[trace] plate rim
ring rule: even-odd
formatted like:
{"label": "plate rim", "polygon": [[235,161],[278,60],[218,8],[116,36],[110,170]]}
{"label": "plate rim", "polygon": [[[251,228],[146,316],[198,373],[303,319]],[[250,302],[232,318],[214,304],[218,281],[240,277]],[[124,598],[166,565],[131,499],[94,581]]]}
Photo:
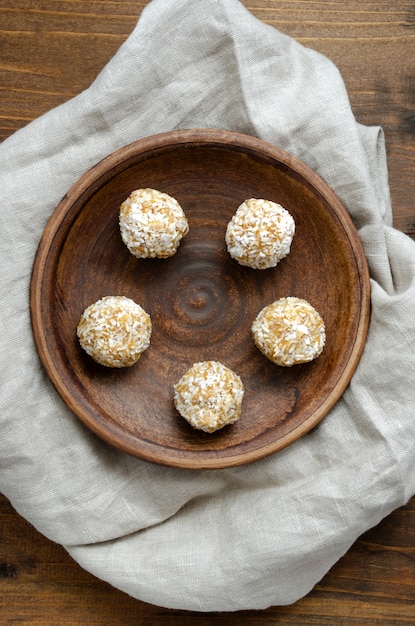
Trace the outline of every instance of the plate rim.
{"label": "plate rim", "polygon": [[[33,335],[39,358],[51,382],[69,409],[91,430],[102,439],[130,455],[151,462],[171,467],[186,469],[218,469],[237,466],[259,460],[288,446],[309,432],[327,415],[343,394],[351,380],[363,353],[370,322],[370,274],[362,242],[350,214],[340,199],[323,178],[297,157],[272,143],[244,133],[218,129],[196,128],[167,131],[139,139],[116,150],[99,161],[78,178],[59,202],[49,218],[41,236],[35,256],[31,273],[29,298],[30,314]],[[51,235],[52,242],[75,202],[81,202],[83,196],[93,195],[92,181],[98,189],[106,178],[110,179],[118,169],[125,169],[126,162],[133,161],[138,154],[151,156],[169,147],[173,149],[184,144],[191,149],[199,147],[237,149],[250,153],[254,152],[271,161],[276,160],[296,175],[329,204],[346,234],[352,250],[355,263],[360,295],[359,315],[354,344],[355,348],[346,362],[335,386],[312,415],[298,426],[275,441],[258,448],[238,454],[208,458],[202,456],[203,452],[191,451],[196,458],[163,456],[165,449],[158,444],[149,442],[156,450],[155,455],[149,451],[139,451],[126,441],[115,444],[113,437],[110,441],[86,414],[81,414],[71,392],[56,373],[48,344],[48,329],[42,325],[44,270],[51,251]],[[305,181],[304,172],[308,175]]]}

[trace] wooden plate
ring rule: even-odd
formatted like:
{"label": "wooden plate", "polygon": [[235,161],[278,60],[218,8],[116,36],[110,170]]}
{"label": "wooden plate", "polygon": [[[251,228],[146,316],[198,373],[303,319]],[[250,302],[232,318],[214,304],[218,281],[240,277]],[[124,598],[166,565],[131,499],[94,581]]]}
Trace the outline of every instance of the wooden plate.
{"label": "wooden plate", "polygon": [[[370,298],[369,273],[360,239],[347,211],[330,188],[303,163],[273,145],[250,136],[224,131],[202,129],[170,132],[142,139],[112,154],[87,172],[70,190],[57,207],[44,231],[33,267],[30,302],[34,337],[42,363],[61,397],[86,426],[109,443],[130,454],[152,462],[183,468],[222,468],[253,461],[280,450],[309,431],[327,414],[345,390],[356,368],[364,346],[369,320]],[[94,363],[79,347],[75,330],[84,307],[106,295],[125,295],[137,301],[151,316],[154,325],[151,345],[134,367],[121,370],[108,369]],[[312,363],[285,369],[272,364],[254,347],[249,327],[260,309],[278,298],[290,295],[306,298],[321,314],[326,321],[327,341],[322,355]],[[238,422],[210,435],[192,429],[174,410],[172,386],[194,362],[211,359],[221,361],[240,375],[246,388],[242,416]],[[175,256],[168,259],[138,260],[130,254],[120,238],[118,223],[119,204],[136,188],[152,187],[170,194],[180,202],[188,218],[190,230]],[[271,270],[255,270],[238,265],[227,253],[224,237],[227,224],[241,202],[250,197],[266,198],[280,203],[290,211],[297,225],[290,255]]]}

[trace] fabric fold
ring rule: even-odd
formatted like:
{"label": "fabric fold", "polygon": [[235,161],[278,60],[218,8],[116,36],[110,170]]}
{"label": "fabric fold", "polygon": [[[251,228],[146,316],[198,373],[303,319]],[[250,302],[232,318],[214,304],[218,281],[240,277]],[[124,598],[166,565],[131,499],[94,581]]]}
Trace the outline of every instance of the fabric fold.
{"label": "fabric fold", "polygon": [[[136,28],[89,89],[15,133],[0,146],[1,338],[0,488],[16,509],[44,535],[63,545],[84,568],[136,598],[167,607],[199,611],[232,611],[292,603],[308,592],[364,531],[371,527],[415,493],[414,347],[415,329],[412,322],[415,299],[415,242],[393,228],[383,130],[365,127],[355,122],[343,80],[331,61],[258,20],[236,0],[154,0],[144,10]],[[252,134],[286,149],[315,170],[335,191],[349,211],[360,234],[370,268],[372,285],[372,315],[368,338],[358,369],[342,398],[318,427],[288,448],[261,461],[226,470],[198,471],[171,469],[131,458],[106,444],[88,431],[60,400],[41,367],[32,338],[28,299],[32,264],[43,229],[60,199],[84,172],[113,151],[142,137],[172,129],[196,127],[222,128]]]}

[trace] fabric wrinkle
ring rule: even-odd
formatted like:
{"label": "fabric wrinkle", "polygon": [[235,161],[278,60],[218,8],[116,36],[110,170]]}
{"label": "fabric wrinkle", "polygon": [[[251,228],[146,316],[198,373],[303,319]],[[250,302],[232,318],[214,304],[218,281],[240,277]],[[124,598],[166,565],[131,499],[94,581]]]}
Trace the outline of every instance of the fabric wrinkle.
{"label": "fabric wrinkle", "polygon": [[[61,544],[83,568],[136,598],[170,608],[208,612],[259,609],[291,603],[306,595],[361,534],[415,494],[413,445],[415,441],[414,354],[415,242],[393,228],[383,130],[356,123],[341,75],[332,62],[253,17],[238,0],[154,0],[146,6],[133,32],[87,90],[18,131],[0,146],[0,224],[3,279],[0,284],[3,383],[1,389],[0,438],[0,488],[19,512],[45,536]],[[372,311],[367,341],[357,371],[339,402],[316,428],[282,451],[243,466],[219,470],[182,470],[149,463],[122,453],[92,434],[64,404],[41,367],[31,332],[28,300],[32,262],[45,224],[62,197],[81,175],[111,152],[143,137],[168,130],[203,126],[233,130],[254,135],[293,153],[321,176],[343,202],[359,232],[370,270]]]}

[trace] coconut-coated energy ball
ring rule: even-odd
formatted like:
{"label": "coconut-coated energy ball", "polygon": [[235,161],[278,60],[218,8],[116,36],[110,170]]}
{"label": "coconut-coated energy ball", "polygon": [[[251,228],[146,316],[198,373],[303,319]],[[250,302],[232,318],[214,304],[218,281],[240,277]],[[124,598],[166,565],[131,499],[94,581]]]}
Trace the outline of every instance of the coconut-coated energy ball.
{"label": "coconut-coated energy ball", "polygon": [[239,376],[229,368],[217,361],[202,361],[194,364],[180,379],[174,386],[174,402],[177,410],[193,428],[211,433],[237,421],[241,414],[241,407],[244,394],[244,386]]}
{"label": "coconut-coated energy ball", "polygon": [[279,261],[289,254],[292,241],[295,231],[295,223],[291,214],[279,204],[269,200],[252,198],[244,201],[239,207],[227,226],[225,238],[228,251],[231,257],[235,259],[239,264],[257,269],[264,269],[275,267]]}
{"label": "coconut-coated energy ball", "polygon": [[149,188],[134,190],[120,206],[119,219],[120,232],[123,241],[131,253],[138,258],[165,258],[173,256],[176,252],[182,239],[188,232],[189,228],[187,219],[182,208],[176,199],[165,193]]}
{"label": "coconut-coated energy ball", "polygon": [[81,317],[77,329],[77,335],[81,346],[97,363],[112,368],[122,368],[134,365],[145,350],[149,347],[152,329],[151,319],[141,306],[137,304],[131,299],[124,296],[107,296],[97,301],[86,308]]}
{"label": "coconut-coated energy ball", "polygon": [[325,325],[322,317],[308,301],[295,297],[284,297],[262,309],[254,321],[251,327],[254,343],[265,356],[275,364],[287,367],[311,361],[319,356],[323,350],[326,339]]}

